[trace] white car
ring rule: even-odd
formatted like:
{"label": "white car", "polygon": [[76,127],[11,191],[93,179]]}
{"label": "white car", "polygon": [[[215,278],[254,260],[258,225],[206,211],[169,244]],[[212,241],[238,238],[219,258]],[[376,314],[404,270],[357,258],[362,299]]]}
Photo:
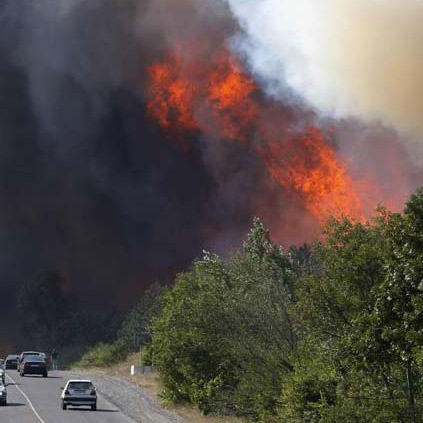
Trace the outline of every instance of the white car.
{"label": "white car", "polygon": [[96,390],[94,386],[90,380],[69,380],[64,388],[60,388],[62,389],[61,399],[62,403],[62,409],[66,410],[68,405],[75,406],[90,406],[94,412],[97,408],[97,395]]}
{"label": "white car", "polygon": [[0,369],[0,384],[5,385],[6,381],[5,383],[5,371],[1,366]]}
{"label": "white car", "polygon": [[0,383],[0,405],[4,406],[7,405],[7,389],[5,384]]}

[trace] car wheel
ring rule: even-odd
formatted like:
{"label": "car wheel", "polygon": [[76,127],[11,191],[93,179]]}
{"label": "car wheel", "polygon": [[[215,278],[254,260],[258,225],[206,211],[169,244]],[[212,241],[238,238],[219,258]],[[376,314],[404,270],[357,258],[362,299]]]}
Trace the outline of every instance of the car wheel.
{"label": "car wheel", "polygon": [[63,400],[62,402],[62,410],[67,410],[67,406],[64,402]]}
{"label": "car wheel", "polygon": [[92,405],[91,404],[91,409],[92,411],[96,411],[97,409],[97,404],[96,403]]}

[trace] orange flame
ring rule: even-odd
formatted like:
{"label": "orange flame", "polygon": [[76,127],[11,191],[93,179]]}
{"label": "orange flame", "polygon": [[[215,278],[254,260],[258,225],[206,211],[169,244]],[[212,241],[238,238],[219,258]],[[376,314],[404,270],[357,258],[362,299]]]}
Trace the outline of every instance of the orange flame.
{"label": "orange flame", "polygon": [[331,216],[339,217],[343,215],[359,219],[364,218],[360,199],[353,186],[353,181],[348,177],[345,167],[337,160],[334,150],[329,146],[321,132],[316,127],[310,127],[306,133],[298,138],[289,140],[284,146],[278,142],[270,142],[263,152],[264,158],[271,178],[286,190],[299,197],[304,203],[306,208],[322,222]]}
{"label": "orange flame", "polygon": [[200,66],[194,59],[183,61],[180,54],[171,54],[163,61],[154,63],[149,69],[151,84],[150,92],[151,100],[148,106],[148,112],[166,130],[195,130],[200,127],[210,134],[218,131],[218,136],[234,140],[244,140],[248,127],[254,120],[257,113],[256,105],[250,97],[257,87],[240,67],[234,58],[224,49],[212,59],[208,65]]}
{"label": "orange flame", "polygon": [[259,96],[257,86],[243,69],[239,62],[225,47],[208,57],[195,48],[180,49],[149,67],[150,83],[150,100],[147,111],[161,126],[167,132],[174,134],[184,134],[188,131],[198,131],[227,140],[234,140],[242,143],[256,152],[262,157],[270,178],[294,198],[301,202],[309,213],[322,223],[331,215],[338,217],[344,215],[362,221],[373,212],[378,200],[384,197],[372,181],[365,177],[359,180],[351,180],[346,167],[337,156],[334,149],[317,128],[311,127],[302,135],[282,142],[273,141],[279,133],[285,133],[286,117],[282,109]]}
{"label": "orange flame", "polygon": [[193,107],[197,94],[197,88],[193,85],[189,79],[182,74],[182,64],[181,57],[177,54],[173,54],[168,57],[167,62],[158,62],[152,65],[149,69],[151,80],[151,101],[148,106],[148,112],[153,118],[157,119],[160,125],[166,130],[175,129],[192,130],[197,129],[197,123],[193,114]]}
{"label": "orange flame", "polygon": [[217,67],[211,74],[209,79],[208,94],[208,101],[214,110],[214,114],[218,120],[224,137],[232,139],[245,141],[247,136],[248,130],[254,122],[258,113],[258,108],[252,97],[257,88],[253,82],[240,68],[234,59],[232,59],[225,50],[221,55],[221,59]]}

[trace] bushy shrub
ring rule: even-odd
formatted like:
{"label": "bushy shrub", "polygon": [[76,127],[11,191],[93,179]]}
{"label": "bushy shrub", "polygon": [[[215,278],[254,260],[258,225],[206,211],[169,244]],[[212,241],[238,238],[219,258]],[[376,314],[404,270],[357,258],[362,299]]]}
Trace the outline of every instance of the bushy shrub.
{"label": "bushy shrub", "polygon": [[129,353],[128,347],[125,342],[121,341],[117,341],[111,344],[100,343],[91,348],[82,356],[80,360],[76,365],[76,367],[89,368],[96,367],[100,368],[109,366],[117,363],[121,361],[125,360]]}
{"label": "bushy shrub", "polygon": [[333,371],[326,363],[316,360],[309,360],[296,365],[295,371],[288,374],[283,382],[282,396],[280,401],[279,416],[284,423],[318,423],[322,422],[322,411],[335,403],[336,399],[337,383]]}
{"label": "bushy shrub", "polygon": [[141,359],[141,365],[146,366],[152,366],[153,353],[152,346],[150,343],[149,345],[147,345],[142,348]]}

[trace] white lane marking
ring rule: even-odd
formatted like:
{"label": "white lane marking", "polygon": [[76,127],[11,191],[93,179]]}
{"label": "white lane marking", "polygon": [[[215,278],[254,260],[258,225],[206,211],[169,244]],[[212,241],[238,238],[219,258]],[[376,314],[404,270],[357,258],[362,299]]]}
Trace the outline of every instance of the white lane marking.
{"label": "white lane marking", "polygon": [[18,390],[24,397],[28,403],[31,409],[35,415],[38,419],[40,423],[46,423],[41,417],[33,405],[29,398],[25,393],[16,383],[8,374],[5,375],[11,380],[14,385]]}

